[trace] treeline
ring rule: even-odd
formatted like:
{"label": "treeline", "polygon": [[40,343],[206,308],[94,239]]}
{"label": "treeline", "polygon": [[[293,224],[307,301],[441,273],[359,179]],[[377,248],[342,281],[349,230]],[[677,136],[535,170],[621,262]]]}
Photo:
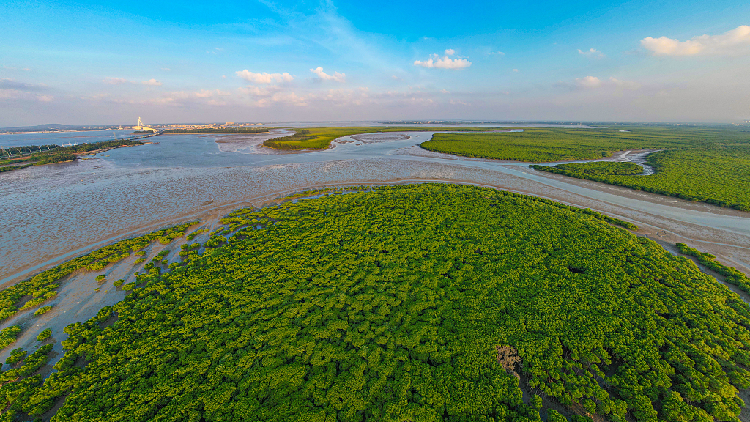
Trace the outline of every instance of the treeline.
{"label": "treeline", "polygon": [[[322,198],[289,202],[259,210],[239,210],[230,214],[207,243],[184,245],[181,262],[167,265],[157,256],[127,288],[132,291],[122,303],[102,309],[94,319],[66,327],[65,354],[51,375],[22,401],[21,409],[33,418],[59,406],[51,421],[101,420],[124,421],[223,421],[227,420],[300,421],[566,421],[739,421],[738,388],[750,388],[750,309],[737,296],[700,271],[688,258],[673,256],[656,243],[611,225],[599,214],[525,196],[470,186],[426,184],[367,189],[342,196],[339,191],[309,192]],[[557,402],[566,408],[564,416],[549,407]]]}
{"label": "treeline", "polygon": [[193,133],[198,134],[202,133],[209,134],[225,134],[248,133],[268,133],[270,128],[242,127],[228,127],[226,128],[211,128],[189,129],[168,129],[163,131],[164,134],[188,134]]}
{"label": "treeline", "polygon": [[715,145],[710,148],[691,148],[661,151],[651,154],[647,157],[647,163],[655,169],[655,174],[643,176],[620,172],[620,163],[603,162],[578,164],[562,164],[555,166],[532,166],[533,169],[589,180],[695,201],[746,211],[750,211],[750,145],[738,144],[736,145]]}
{"label": "treeline", "polygon": [[87,152],[102,149],[114,148],[123,146],[142,145],[144,142],[137,140],[111,140],[109,141],[104,141],[80,144],[66,147],[61,147],[55,152],[61,152],[73,154]]}
{"label": "treeline", "polygon": [[38,146],[34,145],[30,146],[24,146],[4,148],[1,153],[0,158],[10,158],[7,156],[25,155],[29,155],[36,152],[44,152],[59,148],[61,146],[54,144],[50,144]]}
{"label": "treeline", "polygon": [[11,171],[26,168],[31,166],[34,164],[24,164],[22,165],[0,166],[0,173],[8,171]]}
{"label": "treeline", "polygon": [[[37,146],[16,147],[23,151],[32,151],[28,156],[17,159],[10,159],[0,160],[0,172],[16,170],[25,168],[31,165],[42,165],[61,162],[72,161],[77,158],[76,154],[84,153],[97,150],[115,148],[124,146],[141,145],[144,143],[137,140],[112,140],[68,146],[48,145],[43,147],[50,147],[51,149],[39,152]],[[19,163],[28,163],[21,165],[16,165]]]}

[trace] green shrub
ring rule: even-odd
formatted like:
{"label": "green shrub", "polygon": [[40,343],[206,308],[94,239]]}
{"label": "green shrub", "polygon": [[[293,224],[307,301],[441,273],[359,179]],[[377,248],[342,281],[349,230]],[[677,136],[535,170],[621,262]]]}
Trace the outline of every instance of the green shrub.
{"label": "green shrub", "polygon": [[39,316],[44,314],[48,312],[52,309],[52,306],[48,306],[50,305],[41,307],[34,312],[34,315]]}
{"label": "green shrub", "polygon": [[52,333],[52,332],[51,328],[48,328],[39,333],[39,334],[36,339],[38,340],[36,341],[42,341],[46,340],[51,337]]}

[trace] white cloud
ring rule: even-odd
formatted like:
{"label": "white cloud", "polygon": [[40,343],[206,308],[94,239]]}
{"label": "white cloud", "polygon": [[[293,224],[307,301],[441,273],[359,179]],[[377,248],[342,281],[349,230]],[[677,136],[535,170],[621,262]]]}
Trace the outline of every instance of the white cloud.
{"label": "white cloud", "polygon": [[53,101],[53,97],[49,95],[45,95],[37,92],[50,90],[45,84],[30,84],[5,78],[0,78],[0,99],[19,100],[31,101],[48,102]]}
{"label": "white cloud", "polygon": [[222,91],[218,89],[212,90],[201,89],[200,91],[188,92],[190,91],[176,91],[163,93],[158,97],[142,99],[144,98],[125,100],[112,99],[117,103],[142,104],[182,107],[189,105],[195,105],[206,104],[212,106],[221,106],[229,104],[225,98],[216,98],[219,97],[228,97],[232,94],[226,91]]}
{"label": "white cloud", "polygon": [[446,49],[445,51],[445,55],[447,56],[451,56],[455,54],[455,50],[451,49]]}
{"label": "white cloud", "polygon": [[130,83],[127,79],[120,78],[106,77],[103,82],[106,84],[115,85]]}
{"label": "white cloud", "polygon": [[513,69],[512,71],[516,73],[520,72],[519,71],[518,69]]}
{"label": "white cloud", "polygon": [[624,81],[611,77],[605,80],[600,79],[594,76],[587,76],[583,78],[576,78],[575,83],[576,88],[589,89],[606,87],[610,88],[635,89],[640,88],[640,84],[632,81]]}
{"label": "white cloud", "polygon": [[[429,68],[458,69],[469,67],[472,63],[465,59],[452,59],[447,55],[442,58],[440,58],[438,54],[434,54],[426,61],[420,61],[418,60],[414,62],[414,65]],[[447,52],[453,50],[446,50],[446,54]]]}
{"label": "white cloud", "polygon": [[213,92],[209,90],[201,89],[201,90],[195,93],[195,96],[199,98],[204,98],[211,97],[213,94]]}
{"label": "white cloud", "polygon": [[15,100],[32,101],[45,102],[49,102],[53,101],[54,97],[47,95],[41,95],[30,92],[21,91],[17,90],[0,90],[0,99]]}
{"label": "white cloud", "polygon": [[505,56],[505,53],[500,51],[490,51],[490,53],[488,54],[492,55]]}
{"label": "white cloud", "polygon": [[599,78],[592,76],[587,76],[583,78],[576,78],[576,85],[585,88],[594,88],[599,87],[603,84]]}
{"label": "white cloud", "polygon": [[237,88],[239,92],[251,98],[253,101],[252,105],[260,107],[267,107],[275,104],[299,106],[306,106],[307,104],[306,98],[298,95],[294,92],[290,91],[284,91],[284,87],[279,86],[259,87],[253,86]]}
{"label": "white cloud", "polygon": [[235,72],[237,76],[250,82],[262,84],[266,84],[288,82],[292,81],[294,79],[293,76],[288,73],[254,73],[247,70],[244,70]]}
{"label": "white cloud", "polygon": [[153,86],[162,86],[162,82],[158,81],[153,78],[149,80],[140,82],[132,81],[122,78],[107,77],[102,81],[106,84],[112,85],[133,84],[137,84]]}
{"label": "white cloud", "polygon": [[579,49],[578,50],[579,54],[582,55],[589,57],[601,58],[606,56],[601,52],[593,48],[591,48],[587,51],[583,51]]}
{"label": "white cloud", "polygon": [[164,68],[160,68],[161,70],[166,71],[171,71],[171,69],[166,67],[162,67]]}
{"label": "white cloud", "polygon": [[297,95],[293,92],[280,92],[274,94],[269,98],[258,100],[257,105],[260,106],[264,106],[269,105],[274,103],[278,103],[296,106],[300,107],[307,106],[307,101],[306,103],[305,98]]}
{"label": "white cloud", "polygon": [[26,71],[30,71],[31,69],[27,67],[25,68],[20,68],[9,66],[4,65],[3,68],[7,70],[12,70],[14,71],[19,70]]}
{"label": "white cloud", "polygon": [[330,80],[338,82],[344,82],[346,77],[344,73],[335,72],[331,75],[324,73],[322,67],[318,67],[314,69],[310,69],[311,72],[317,75],[320,79],[325,80]]}
{"label": "white cloud", "polygon": [[12,79],[4,78],[0,78],[0,90],[8,90],[31,91],[43,91],[49,88],[46,84],[33,84],[22,82],[16,81]]}
{"label": "white cloud", "polygon": [[641,45],[648,50],[654,55],[673,56],[718,55],[727,55],[750,54],[750,26],[740,26],[723,34],[710,36],[705,34],[686,41],[681,41],[664,37],[655,38],[647,37],[641,40]]}
{"label": "white cloud", "polygon": [[619,80],[613,77],[609,77],[609,82],[615,85],[615,86],[627,89],[637,89],[641,87],[639,83],[631,81],[625,81]]}

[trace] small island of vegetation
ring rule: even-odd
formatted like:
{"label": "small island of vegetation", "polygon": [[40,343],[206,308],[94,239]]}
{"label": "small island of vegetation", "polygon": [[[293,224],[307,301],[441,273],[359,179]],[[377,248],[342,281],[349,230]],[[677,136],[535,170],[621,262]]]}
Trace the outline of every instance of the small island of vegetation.
{"label": "small island of vegetation", "polygon": [[87,143],[71,146],[48,145],[40,146],[28,146],[7,148],[3,150],[4,156],[0,156],[0,172],[16,170],[28,167],[34,165],[41,165],[72,161],[76,159],[79,155],[96,153],[116,148],[139,145],[143,145],[143,142],[138,140],[113,140],[106,141]]}
{"label": "small island of vegetation", "polygon": [[[446,130],[446,128],[441,128],[425,127],[423,128],[405,127],[377,126],[375,127],[322,127],[300,128],[294,129],[295,133],[291,135],[272,139],[264,141],[263,145],[270,148],[285,150],[320,149],[324,149],[330,147],[332,141],[340,137],[349,136],[367,133],[373,133]],[[488,128],[473,128],[462,127],[458,128],[450,128],[451,131],[484,131]]]}

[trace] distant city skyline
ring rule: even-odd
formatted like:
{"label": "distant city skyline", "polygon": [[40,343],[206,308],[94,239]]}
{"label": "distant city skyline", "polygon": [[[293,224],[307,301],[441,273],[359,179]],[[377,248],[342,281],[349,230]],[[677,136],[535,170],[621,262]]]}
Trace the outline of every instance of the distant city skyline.
{"label": "distant city skyline", "polygon": [[750,5],[747,1],[619,2],[537,2],[533,4],[478,2],[467,5],[443,2],[241,2],[215,3],[195,2],[32,2],[11,0],[0,5],[0,127],[56,123],[68,125],[125,124],[142,115],[145,123],[191,122],[338,121],[444,119],[671,122],[743,122],[750,119]]}

